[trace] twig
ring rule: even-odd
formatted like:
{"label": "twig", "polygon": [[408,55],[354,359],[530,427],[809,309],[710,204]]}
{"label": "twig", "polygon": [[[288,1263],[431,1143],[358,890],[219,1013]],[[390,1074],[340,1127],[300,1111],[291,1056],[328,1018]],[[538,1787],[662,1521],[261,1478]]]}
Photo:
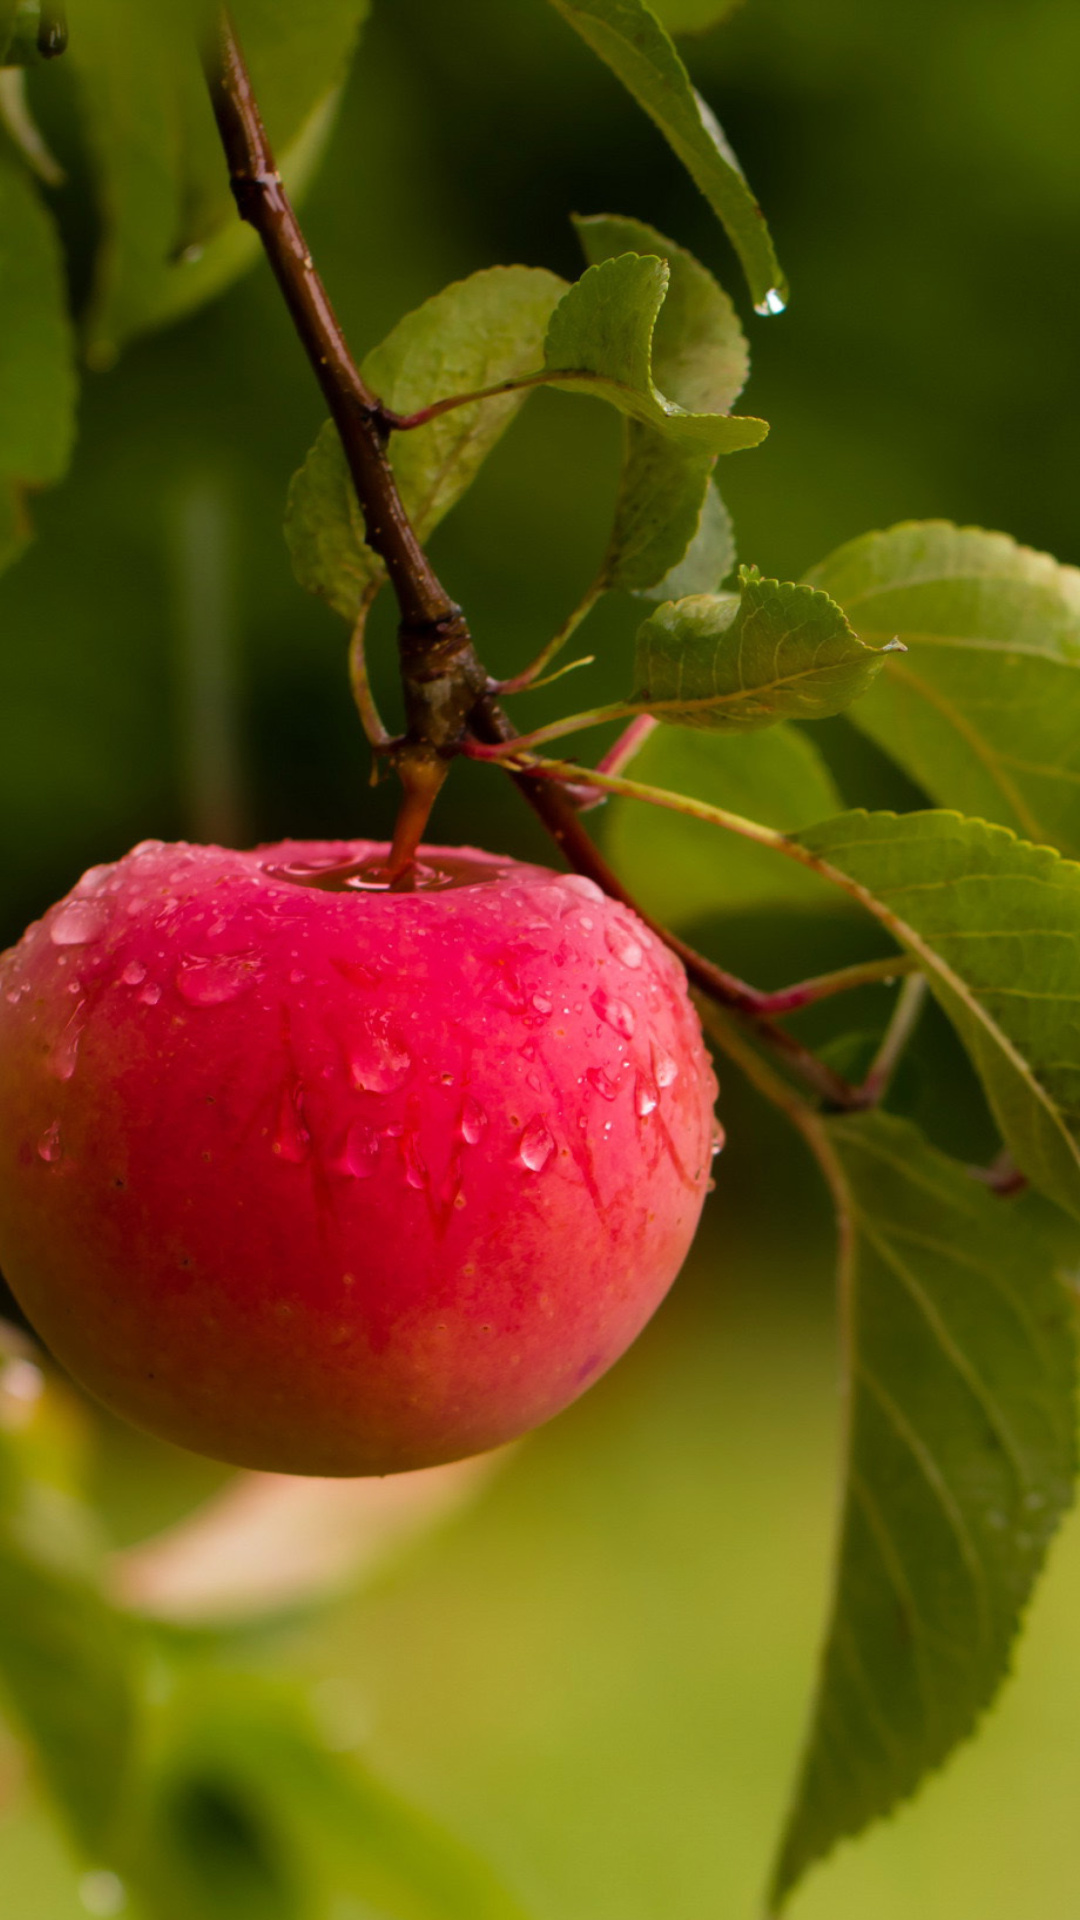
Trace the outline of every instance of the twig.
{"label": "twig", "polygon": [[921,972],[912,972],[904,982],[883,1039],[859,1092],[861,1096],[860,1105],[868,1108],[879,1104],[886,1094],[901,1057],[914,1032],[924,1007],[928,982]]}

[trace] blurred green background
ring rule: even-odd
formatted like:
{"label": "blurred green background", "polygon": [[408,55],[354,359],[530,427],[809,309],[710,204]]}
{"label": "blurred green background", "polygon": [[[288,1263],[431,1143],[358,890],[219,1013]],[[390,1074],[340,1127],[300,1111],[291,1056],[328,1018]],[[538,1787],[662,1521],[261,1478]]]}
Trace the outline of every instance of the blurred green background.
{"label": "blurred green background", "polygon": [[[939,515],[1001,529],[1074,560],[1080,325],[1080,14],[1070,0],[923,0],[755,0],[687,51],[768,213],[793,292],[782,320],[755,320],[722,237],[659,138],[540,0],[379,0],[304,223],[356,349],[448,280],[500,260],[579,270],[567,212],[632,212],[686,242],[716,270],[745,313],[755,366],[745,406],[773,422],[766,446],[721,468],[743,558],[789,578],[851,535],[901,518]],[[518,1453],[474,1511],[279,1651],[320,1697],[352,1702],[355,1740],[386,1774],[493,1858],[540,1920],[737,1920],[753,1915],[803,1719],[826,1588],[836,1431],[826,1215],[811,1174],[771,1118],[732,1087],[722,1108],[730,1137],[708,1223],[678,1293],[615,1376]],[[33,505],[38,541],[0,585],[0,944],[94,863],[145,837],[381,833],[394,795],[367,789],[367,754],[346,693],[343,628],[294,586],[279,529],[286,487],[323,418],[318,396],[262,268],[215,305],[87,380],[73,475]],[[1080,1886],[1080,1531],[1059,1545],[1011,1686],[983,1732],[913,1808],[818,1871],[792,1908],[801,1920],[994,1920],[1022,1912],[1073,1920]],[[619,449],[618,425],[600,406],[552,394],[534,400],[433,547],[494,671],[523,666],[586,585],[602,546]],[[13,1920],[63,1920],[80,1912],[77,1870],[8,1747],[0,1748],[0,1882]],[[212,1483],[203,1467],[110,1431],[100,1487],[118,1541],[170,1520]],[[850,925],[741,917],[697,930],[728,965],[776,983],[849,957]],[[906,1096],[932,1134],[962,1112],[973,1154],[990,1138],[959,1054],[931,1022]],[[502,851],[547,857],[526,809],[465,767],[440,802],[438,837],[490,839],[494,804]],[[910,793],[843,720],[817,730],[846,798],[905,805]],[[79,262],[88,244],[72,106],[61,63],[36,85],[39,114],[77,181],[57,198]],[[572,698],[590,706],[623,689],[635,614],[606,604],[583,636],[601,657]],[[394,708],[393,662],[385,616],[375,670],[380,696]],[[516,704],[521,724],[572,704],[561,688]]]}

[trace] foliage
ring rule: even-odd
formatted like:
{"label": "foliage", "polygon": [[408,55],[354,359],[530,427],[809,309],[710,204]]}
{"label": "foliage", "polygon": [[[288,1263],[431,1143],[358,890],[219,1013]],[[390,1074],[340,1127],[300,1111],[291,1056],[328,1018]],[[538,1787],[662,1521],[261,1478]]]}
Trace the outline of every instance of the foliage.
{"label": "foliage", "polygon": [[[717,1023],[717,1042],[788,1115],[816,1154],[837,1208],[844,1375],[849,1407],[835,1589],[809,1738],[772,1885],[777,1910],[811,1863],[908,1796],[972,1730],[1003,1682],[1021,1616],[1074,1478],[1074,1350],[1060,1254],[1080,1213],[1080,865],[1076,680],[1080,657],[1080,574],[999,534],[926,519],[848,541],[796,584],[737,565],[732,523],[715,484],[717,458],[759,446],[766,423],[732,411],[747,379],[748,351],[733,301],[693,252],[642,220],[600,213],[574,221],[587,266],[574,283],[541,265],[482,267],[416,304],[362,361],[363,376],[391,415],[390,460],[415,531],[425,542],[473,487],[489,508],[504,435],[539,389],[602,399],[621,416],[622,460],[590,585],[544,657],[604,598],[596,632],[637,629],[631,695],[580,720],[648,715],[668,723],[641,745],[632,779],[611,773],[603,838],[622,877],[659,919],[680,931],[773,910],[795,931],[843,917],[918,971],[965,1052],[981,1124],[1005,1155],[974,1179],[962,1130],[930,1144],[893,1088],[892,1111],[831,1113],[764,1060],[768,1037]],[[194,1910],[287,1920],[347,1899],[403,1918],[519,1911],[486,1868],[369,1774],[332,1756],[293,1692],[194,1638],[171,1644],[108,1597],[93,1522],[50,1394],[24,1433],[1,1435],[0,1666],[11,1707],[87,1861],[114,1866],[160,1920]],[[57,221],[9,111],[0,167],[0,565],[14,559],[28,539],[27,493],[62,479],[73,448],[77,353],[93,369],[220,294],[258,254],[255,235],[236,224],[185,7],[82,0],[67,56],[94,206],[93,258],[70,261],[78,298],[70,310]],[[734,10],[719,0],[551,0],[555,10],[653,121],[728,234],[759,312],[780,312],[787,291],[771,237],[736,158],[669,35],[709,30]],[[324,151],[367,0],[323,0],[300,11],[269,0],[238,0],[235,12],[287,186],[303,187]],[[355,627],[384,583],[336,430],[327,422],[291,485],[285,530],[297,579]],[[847,712],[899,797],[896,811],[837,778],[810,725]],[[37,61],[45,7],[0,6],[0,60]],[[51,69],[34,68],[35,100],[48,108]],[[896,1030],[877,1022],[872,1060]],[[840,1032],[853,1058],[864,1036]]]}

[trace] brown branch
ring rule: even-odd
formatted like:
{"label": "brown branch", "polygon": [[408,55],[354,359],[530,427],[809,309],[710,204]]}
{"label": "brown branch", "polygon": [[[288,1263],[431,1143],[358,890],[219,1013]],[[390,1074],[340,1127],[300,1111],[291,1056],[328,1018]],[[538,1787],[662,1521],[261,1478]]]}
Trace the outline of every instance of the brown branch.
{"label": "brown branch", "polygon": [[353,359],[278,172],[233,24],[223,9],[204,60],[207,82],[240,216],[256,229],[339,433],[363,515],[367,542],[384,562],[401,610],[400,644],[409,735],[437,751],[450,750],[460,736],[467,713],[486,681],[461,611],[439,580],[410,522],[387,453],[390,419],[364,380]]}

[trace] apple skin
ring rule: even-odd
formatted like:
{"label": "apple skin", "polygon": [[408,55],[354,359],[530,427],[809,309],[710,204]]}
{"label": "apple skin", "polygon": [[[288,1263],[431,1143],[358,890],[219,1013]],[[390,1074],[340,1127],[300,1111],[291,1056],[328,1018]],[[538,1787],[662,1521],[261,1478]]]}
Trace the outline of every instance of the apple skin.
{"label": "apple skin", "polygon": [[[710,1179],[716,1085],[679,964],[636,918],[585,880],[468,849],[423,848],[416,891],[388,891],[375,880],[385,845],[293,842],[246,852],[152,842],[89,874],[0,960],[0,1266],[34,1327],[63,1365],[108,1406],[154,1434],[237,1465],[310,1475],[376,1475],[445,1462],[496,1446],[548,1419],[590,1385],[630,1344],[669,1288],[690,1246]],[[334,864],[365,863],[366,879],[325,881]]]}

